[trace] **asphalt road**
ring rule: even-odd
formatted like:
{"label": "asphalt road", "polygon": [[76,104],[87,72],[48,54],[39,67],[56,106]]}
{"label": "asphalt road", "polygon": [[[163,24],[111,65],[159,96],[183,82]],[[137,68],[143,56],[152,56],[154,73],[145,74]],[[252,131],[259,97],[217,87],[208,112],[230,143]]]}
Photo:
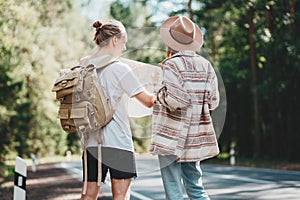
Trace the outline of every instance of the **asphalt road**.
{"label": "asphalt road", "polygon": [[[279,170],[263,169],[243,167],[236,167],[219,165],[203,164],[201,166],[203,173],[203,184],[212,200],[246,200],[258,200],[262,199],[277,200],[300,200],[300,172]],[[161,200],[165,199],[157,158],[152,156],[141,156],[137,155],[137,160],[138,178],[132,181],[131,196],[131,200]],[[77,178],[82,181],[82,170],[80,162],[67,162],[60,164]],[[110,181],[108,180],[101,187],[101,199],[110,199],[111,195],[110,186]]]}

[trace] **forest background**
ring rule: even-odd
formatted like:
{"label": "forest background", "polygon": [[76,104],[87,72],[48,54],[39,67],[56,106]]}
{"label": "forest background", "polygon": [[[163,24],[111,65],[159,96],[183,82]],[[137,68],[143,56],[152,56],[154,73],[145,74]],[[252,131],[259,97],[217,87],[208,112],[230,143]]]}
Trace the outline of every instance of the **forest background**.
{"label": "forest background", "polygon": [[[300,162],[299,152],[300,142],[299,117],[299,85],[300,57],[299,53],[300,43],[299,39],[300,31],[300,0],[226,0],[222,1],[206,0],[167,0],[121,0],[117,1],[69,0],[0,0],[0,116],[0,165],[4,165],[6,160],[14,159],[17,155],[26,158],[32,153],[41,156],[65,155],[68,150],[76,154],[80,152],[79,136],[75,134],[63,132],[57,118],[58,103],[51,89],[60,69],[72,66],[77,63],[78,59],[88,54],[94,48],[92,22],[100,18],[105,20],[113,18],[122,21],[128,31],[128,50],[124,56],[132,59],[156,65],[165,57],[165,49],[159,37],[159,26],[169,16],[181,14],[188,17],[205,30],[205,43],[200,53],[209,57],[215,68],[222,77],[226,92],[226,112],[225,122],[218,130],[221,153],[227,155],[231,148],[235,148],[236,156],[256,160],[267,160],[290,162]],[[132,120],[136,152],[147,152],[151,130],[151,118],[146,117]]]}

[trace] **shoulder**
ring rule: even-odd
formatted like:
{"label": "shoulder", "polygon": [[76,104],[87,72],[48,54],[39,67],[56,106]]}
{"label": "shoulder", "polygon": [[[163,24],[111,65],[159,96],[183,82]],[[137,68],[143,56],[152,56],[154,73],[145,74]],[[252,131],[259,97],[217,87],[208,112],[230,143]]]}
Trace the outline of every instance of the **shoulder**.
{"label": "shoulder", "polygon": [[167,58],[160,63],[161,65],[162,66],[170,68],[177,68],[178,64],[179,64],[180,58],[176,56],[177,57],[173,57]]}
{"label": "shoulder", "polygon": [[210,63],[210,61],[206,58],[200,55],[197,55],[197,57],[195,57],[204,63]]}
{"label": "shoulder", "polygon": [[117,62],[113,62],[112,65],[111,63],[108,69],[113,71],[121,73],[128,72],[132,71],[133,70],[129,67],[130,66],[120,61],[115,61]]}
{"label": "shoulder", "polygon": [[195,57],[195,59],[197,63],[201,63],[202,65],[211,67],[211,62],[207,59],[202,56],[198,55],[200,56]]}
{"label": "shoulder", "polygon": [[214,67],[213,66],[210,61],[210,60],[207,59],[207,58],[200,56],[197,57],[195,62],[198,68],[201,69],[201,68],[205,70],[206,72],[210,74],[210,73],[214,73],[215,71]]}

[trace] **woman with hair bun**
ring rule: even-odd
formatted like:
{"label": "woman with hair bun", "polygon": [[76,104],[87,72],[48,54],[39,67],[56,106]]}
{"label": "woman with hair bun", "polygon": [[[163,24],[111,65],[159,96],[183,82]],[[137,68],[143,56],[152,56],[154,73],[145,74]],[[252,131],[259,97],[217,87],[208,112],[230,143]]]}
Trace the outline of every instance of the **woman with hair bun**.
{"label": "woman with hair bun", "polygon": [[[137,177],[132,136],[128,115],[127,105],[129,98],[135,98],[145,106],[149,108],[153,106],[155,101],[155,97],[147,92],[139,82],[129,66],[118,59],[126,49],[127,35],[126,30],[122,23],[115,20],[104,23],[97,21],[93,23],[95,32],[93,40],[97,46],[96,51],[90,55],[81,59],[80,64],[85,65],[92,64],[96,65],[100,63],[107,62],[107,58],[113,61],[108,66],[97,71],[101,85],[104,89],[115,112],[111,121],[105,126],[101,130],[98,134],[101,139],[101,155],[99,157],[98,152],[97,134],[89,134],[85,146],[88,149],[83,154],[87,159],[87,171],[84,175],[83,193],[80,198],[83,200],[97,199],[100,187],[97,183],[98,179],[98,158],[101,157],[102,182],[104,182],[108,172],[110,173],[112,191],[113,199],[130,199],[130,189],[131,179]],[[83,167],[85,165],[83,158]]]}

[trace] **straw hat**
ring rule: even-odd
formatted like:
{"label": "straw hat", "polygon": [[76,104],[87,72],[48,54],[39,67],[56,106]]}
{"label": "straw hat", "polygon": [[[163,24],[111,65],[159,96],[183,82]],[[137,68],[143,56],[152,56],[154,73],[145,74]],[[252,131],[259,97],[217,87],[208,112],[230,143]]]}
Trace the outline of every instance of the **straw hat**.
{"label": "straw hat", "polygon": [[169,18],[162,24],[162,25],[160,29],[160,34],[162,39],[166,45],[175,50],[180,51],[185,50],[189,50],[196,51],[200,49],[203,43],[203,36],[201,31],[199,27],[188,18],[184,16],[174,16]]}

